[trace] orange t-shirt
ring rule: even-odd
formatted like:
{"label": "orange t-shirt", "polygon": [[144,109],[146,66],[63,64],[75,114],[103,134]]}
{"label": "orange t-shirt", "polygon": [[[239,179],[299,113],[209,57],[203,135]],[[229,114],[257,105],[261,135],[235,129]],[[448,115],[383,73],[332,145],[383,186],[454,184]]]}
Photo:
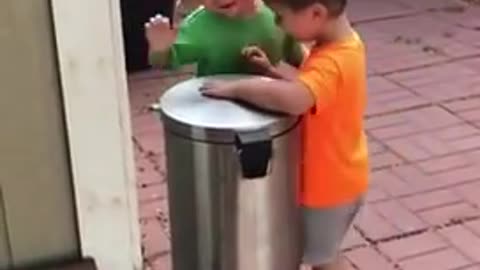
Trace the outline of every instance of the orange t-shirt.
{"label": "orange t-shirt", "polygon": [[329,207],[351,202],[360,197],[368,189],[368,151],[363,119],[366,105],[366,70],[365,47],[358,34],[355,33],[347,39],[326,45],[313,47],[308,57],[300,69],[299,80],[310,90],[316,101],[316,105],[304,115],[303,126],[303,141],[302,178],[300,184],[300,196],[301,204],[308,207]]}

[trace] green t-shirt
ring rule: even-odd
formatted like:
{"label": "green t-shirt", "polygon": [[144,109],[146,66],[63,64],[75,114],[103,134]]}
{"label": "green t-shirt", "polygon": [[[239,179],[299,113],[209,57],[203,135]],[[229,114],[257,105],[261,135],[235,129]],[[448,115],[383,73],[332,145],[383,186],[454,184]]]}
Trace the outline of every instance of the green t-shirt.
{"label": "green t-shirt", "polygon": [[229,18],[213,12],[201,7],[185,18],[180,26],[177,40],[166,55],[161,53],[155,52],[150,55],[150,63],[154,66],[158,66],[158,58],[167,57],[168,61],[166,68],[174,69],[187,64],[197,64],[197,76],[234,73],[244,74],[253,72],[252,66],[247,63],[241,52],[244,47],[251,45],[259,46],[266,52],[271,62],[275,64],[282,60],[294,66],[300,65],[303,56],[301,46],[276,25],[273,12],[266,5],[262,5],[258,13],[251,18]]}

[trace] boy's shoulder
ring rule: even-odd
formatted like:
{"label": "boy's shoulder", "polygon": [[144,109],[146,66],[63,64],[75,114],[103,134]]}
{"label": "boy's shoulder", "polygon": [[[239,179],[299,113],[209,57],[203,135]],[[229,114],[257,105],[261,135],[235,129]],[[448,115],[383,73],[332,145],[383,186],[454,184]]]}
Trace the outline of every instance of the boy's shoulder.
{"label": "boy's shoulder", "polygon": [[[269,30],[272,29],[278,29],[275,24],[274,20],[275,16],[272,10],[263,4],[256,16],[252,17],[247,23],[244,19],[238,20],[234,18],[227,18],[218,16],[217,14],[207,9],[203,5],[194,10],[184,18],[181,22],[179,26],[180,30],[185,33],[189,33],[191,34],[199,32],[204,33],[205,29],[212,29],[210,28],[224,23],[228,21],[228,26],[239,25],[261,26],[263,27],[252,29],[253,30],[265,29],[264,25],[267,26]],[[236,21],[239,24],[235,24]]]}
{"label": "boy's shoulder", "polygon": [[[189,25],[193,24],[202,23],[207,20],[211,20],[215,17],[214,13],[210,11],[203,6],[200,6],[194,10],[187,15],[182,21],[182,25]],[[273,11],[266,5],[262,4],[261,8],[259,9],[258,13],[255,17],[265,18],[270,19],[274,19],[275,16]]]}
{"label": "boy's shoulder", "polygon": [[182,20],[181,25],[184,26],[190,26],[202,21],[203,20],[207,17],[208,17],[208,14],[206,10],[202,5],[191,12]]}
{"label": "boy's shoulder", "polygon": [[265,4],[261,4],[261,6],[259,10],[259,13],[265,16],[274,17],[275,17],[275,13]]}
{"label": "boy's shoulder", "polygon": [[366,61],[365,48],[363,43],[359,36],[356,33],[349,38],[336,42],[312,46],[309,51],[308,56],[303,63],[300,69],[300,73],[305,77],[310,77],[319,75],[319,71],[332,75],[332,78],[337,77],[343,77],[353,81],[358,81],[357,78],[366,76]]}
{"label": "boy's shoulder", "polygon": [[337,58],[348,58],[352,56],[352,53],[361,56],[365,54],[365,47],[363,42],[357,32],[354,32],[350,37],[340,41],[330,43],[322,44],[316,44],[312,46],[309,50],[309,58],[314,59],[327,57],[336,59]]}
{"label": "boy's shoulder", "polygon": [[257,15],[255,17],[260,20],[261,23],[266,23],[274,25],[276,28],[275,18],[275,14],[267,5],[263,4],[262,5],[258,11]]}

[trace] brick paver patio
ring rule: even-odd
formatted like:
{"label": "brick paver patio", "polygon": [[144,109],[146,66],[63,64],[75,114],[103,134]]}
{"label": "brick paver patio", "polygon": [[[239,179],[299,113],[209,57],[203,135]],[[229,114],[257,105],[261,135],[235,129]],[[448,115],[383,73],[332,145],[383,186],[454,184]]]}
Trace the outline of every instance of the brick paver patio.
{"label": "brick paver patio", "polygon": [[[351,0],[350,12],[367,43],[369,56],[369,104],[367,122],[372,164],[372,186],[365,206],[344,244],[344,254],[350,269],[365,270],[480,270],[480,0]],[[179,80],[187,78],[189,74],[146,73],[131,76],[130,81],[136,162],[145,265],[147,269],[170,270],[168,214],[161,124],[147,109],[165,89]]]}

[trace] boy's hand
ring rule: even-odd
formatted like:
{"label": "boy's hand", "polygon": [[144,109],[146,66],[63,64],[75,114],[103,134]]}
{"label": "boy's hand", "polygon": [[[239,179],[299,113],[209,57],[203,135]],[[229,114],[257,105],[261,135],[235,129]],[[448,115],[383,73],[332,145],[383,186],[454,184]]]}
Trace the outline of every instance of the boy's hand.
{"label": "boy's hand", "polygon": [[200,89],[199,89],[202,94],[202,95],[211,97],[215,98],[226,99],[235,99],[236,97],[236,83],[234,82],[218,81],[211,81],[204,83]]}
{"label": "boy's hand", "polygon": [[176,39],[177,35],[177,30],[175,27],[171,27],[170,20],[162,15],[156,15],[150,19],[150,21],[145,24],[145,34],[151,51],[166,51],[172,46]]}
{"label": "boy's hand", "polygon": [[260,48],[257,46],[247,46],[249,47],[245,47],[242,51],[242,54],[250,63],[259,68],[263,72],[269,71],[269,70],[273,68],[273,66],[265,52]]}

